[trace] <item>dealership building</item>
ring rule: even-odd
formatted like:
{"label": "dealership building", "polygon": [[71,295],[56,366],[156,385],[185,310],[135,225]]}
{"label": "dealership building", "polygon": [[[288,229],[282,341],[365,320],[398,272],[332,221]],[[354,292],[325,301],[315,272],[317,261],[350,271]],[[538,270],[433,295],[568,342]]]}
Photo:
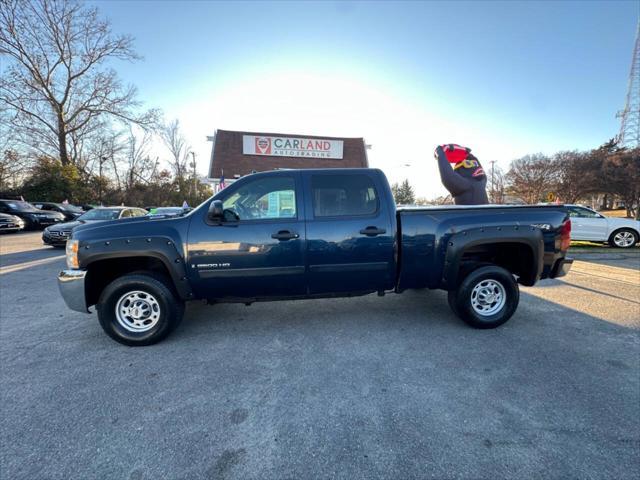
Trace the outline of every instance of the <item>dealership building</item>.
{"label": "dealership building", "polygon": [[332,168],[347,168],[368,167],[367,148],[363,138],[341,138],[320,136],[217,130],[213,136],[207,139],[213,143],[209,169],[209,180],[217,192],[222,177],[226,185],[242,176],[252,173],[277,169]]}

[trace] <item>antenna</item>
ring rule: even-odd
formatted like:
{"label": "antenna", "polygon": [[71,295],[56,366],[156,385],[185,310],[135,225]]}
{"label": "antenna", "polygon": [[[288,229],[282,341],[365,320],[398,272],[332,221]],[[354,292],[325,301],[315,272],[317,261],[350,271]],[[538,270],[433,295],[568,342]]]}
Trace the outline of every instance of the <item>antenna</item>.
{"label": "antenna", "polygon": [[617,138],[618,145],[622,147],[632,148],[636,148],[640,147],[640,21],[639,19],[636,35],[635,43],[629,76],[627,93],[625,106],[623,110],[617,113],[616,117],[621,118],[620,132]]}

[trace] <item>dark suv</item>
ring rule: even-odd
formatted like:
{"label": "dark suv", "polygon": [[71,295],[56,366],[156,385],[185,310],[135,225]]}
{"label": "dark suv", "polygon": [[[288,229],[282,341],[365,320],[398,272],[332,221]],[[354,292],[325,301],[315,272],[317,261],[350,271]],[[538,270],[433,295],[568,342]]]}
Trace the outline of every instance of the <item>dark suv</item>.
{"label": "dark suv", "polygon": [[42,229],[48,226],[63,222],[65,219],[64,215],[58,212],[47,211],[38,209],[31,204],[27,202],[19,200],[0,200],[0,213],[4,213],[16,216],[22,219],[25,223],[25,229]]}

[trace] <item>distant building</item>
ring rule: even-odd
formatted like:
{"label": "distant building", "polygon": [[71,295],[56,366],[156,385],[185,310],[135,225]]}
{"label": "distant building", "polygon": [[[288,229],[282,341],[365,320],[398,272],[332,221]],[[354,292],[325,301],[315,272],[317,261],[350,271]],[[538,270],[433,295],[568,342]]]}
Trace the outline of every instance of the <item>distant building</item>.
{"label": "distant building", "polygon": [[214,136],[207,139],[213,142],[209,170],[209,179],[216,192],[224,173],[224,181],[226,185],[241,177],[250,173],[277,169],[336,168],[368,167],[366,146],[363,138],[344,138],[291,134],[283,134],[221,130],[217,130]]}

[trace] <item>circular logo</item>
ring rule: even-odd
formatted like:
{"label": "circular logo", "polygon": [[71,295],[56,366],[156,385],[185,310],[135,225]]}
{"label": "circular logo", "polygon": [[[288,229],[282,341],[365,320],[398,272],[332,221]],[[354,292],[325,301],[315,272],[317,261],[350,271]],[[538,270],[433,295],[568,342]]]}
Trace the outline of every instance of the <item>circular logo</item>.
{"label": "circular logo", "polygon": [[264,152],[268,149],[270,144],[269,139],[262,137],[257,139],[256,140],[256,145],[260,151]]}

